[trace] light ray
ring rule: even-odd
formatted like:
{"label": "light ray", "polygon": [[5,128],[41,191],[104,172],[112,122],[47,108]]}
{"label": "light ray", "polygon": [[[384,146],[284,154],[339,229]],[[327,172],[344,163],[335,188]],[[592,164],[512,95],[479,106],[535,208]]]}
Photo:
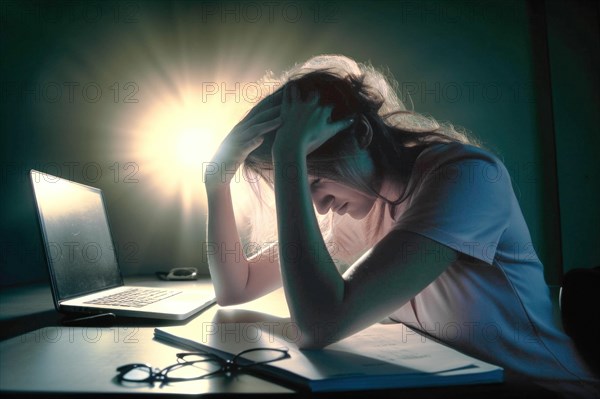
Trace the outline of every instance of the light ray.
{"label": "light ray", "polygon": [[[38,118],[42,130],[46,120],[52,120],[57,130],[71,128],[75,120],[86,134],[92,127],[97,132],[88,143],[91,153],[106,165],[120,164],[121,178],[112,180],[112,170],[107,169],[105,187],[134,206],[153,210],[142,220],[143,228],[135,233],[142,241],[165,228],[165,220],[179,226],[184,233],[180,241],[182,248],[201,237],[204,226],[197,222],[205,216],[206,199],[202,176],[202,165],[208,162],[224,137],[256,102],[258,97],[269,93],[254,93],[252,85],[269,70],[280,72],[309,57],[335,47],[341,39],[334,26],[317,30],[308,16],[297,23],[289,23],[280,16],[271,21],[266,15],[257,23],[222,23],[220,17],[214,16],[206,22],[200,22],[202,4],[182,2],[166,6],[157,3],[150,7],[165,8],[165,13],[151,12],[140,15],[139,23],[117,26],[101,40],[89,46],[81,46],[78,38],[65,39],[65,51],[70,57],[57,58],[39,79],[43,82],[78,82],[80,88],[92,81],[104,90],[102,100],[94,104],[79,100],[65,107],[63,118],[57,119],[51,107],[43,107]],[[135,176],[137,185],[121,184],[123,175],[133,169],[123,170],[123,165],[135,164],[139,171]],[[247,196],[240,193],[243,185],[234,184],[232,189],[236,206],[242,207]],[[70,159],[79,160],[79,155],[74,148]],[[125,87],[130,83],[136,88],[135,93]],[[120,184],[108,187],[113,181]],[[172,221],[172,215],[181,219]]]}

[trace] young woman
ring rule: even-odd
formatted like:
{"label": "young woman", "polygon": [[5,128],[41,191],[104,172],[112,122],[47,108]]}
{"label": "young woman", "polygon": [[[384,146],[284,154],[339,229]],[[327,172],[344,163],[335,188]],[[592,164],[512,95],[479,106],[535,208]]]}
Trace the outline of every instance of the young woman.
{"label": "young woman", "polygon": [[[274,188],[279,257],[243,254],[232,205],[230,186],[231,173],[204,176],[208,197],[208,240],[221,250],[209,255],[209,266],[219,305],[228,305],[252,300],[283,285],[292,319],[301,331],[300,348],[319,348],[348,336],[387,317],[402,322],[431,335],[468,354],[505,367],[507,378],[522,377],[548,382],[560,380],[566,393],[597,382],[553,317],[552,305],[543,274],[543,267],[531,245],[530,235],[513,190],[508,172],[499,159],[450,125],[439,125],[433,120],[405,110],[387,79],[372,68],[341,56],[319,56],[285,74],[278,90],[258,103],[224,140],[213,161],[230,173],[243,163],[248,176],[259,177]],[[323,236],[331,237],[337,251],[357,260],[341,275]],[[315,212],[329,216],[328,232],[319,221]]]}

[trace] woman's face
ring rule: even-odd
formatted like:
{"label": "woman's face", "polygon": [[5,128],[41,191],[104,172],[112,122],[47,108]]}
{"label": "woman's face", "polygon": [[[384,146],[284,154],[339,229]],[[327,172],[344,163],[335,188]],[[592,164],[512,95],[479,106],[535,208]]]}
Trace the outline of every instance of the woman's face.
{"label": "woman's face", "polygon": [[362,219],[368,215],[375,203],[377,197],[365,193],[357,189],[333,180],[311,176],[309,181],[313,203],[319,213],[324,215],[330,211],[336,212],[340,215],[348,214],[355,219]]}
{"label": "woman's face", "polygon": [[[330,211],[335,212],[341,215],[348,214],[353,218],[358,220],[366,217],[373,207],[377,199],[376,195],[369,191],[364,189],[360,189],[355,185],[342,179],[335,179],[324,177],[318,172],[318,168],[316,168],[317,173],[309,174],[309,182],[313,202],[317,210],[321,214],[326,214]],[[357,177],[359,181],[367,182],[374,190],[379,190],[377,177],[374,163],[369,153],[366,148],[355,148],[351,155],[347,151],[344,156],[351,166],[355,173],[360,174]],[[348,165],[342,165],[341,169],[349,172]]]}

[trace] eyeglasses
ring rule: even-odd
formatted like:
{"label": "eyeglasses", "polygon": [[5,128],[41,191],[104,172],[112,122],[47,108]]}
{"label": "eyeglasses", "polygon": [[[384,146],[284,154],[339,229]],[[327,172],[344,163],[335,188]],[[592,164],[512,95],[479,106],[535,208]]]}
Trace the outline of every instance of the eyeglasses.
{"label": "eyeglasses", "polygon": [[169,383],[202,379],[220,374],[228,376],[238,372],[242,372],[257,365],[278,361],[289,357],[288,348],[254,348],[242,351],[229,360],[204,351],[177,353],[177,363],[161,369],[153,368],[148,364],[138,363],[128,364],[117,368],[118,374],[117,378],[121,382],[149,383],[160,382],[162,386]]}

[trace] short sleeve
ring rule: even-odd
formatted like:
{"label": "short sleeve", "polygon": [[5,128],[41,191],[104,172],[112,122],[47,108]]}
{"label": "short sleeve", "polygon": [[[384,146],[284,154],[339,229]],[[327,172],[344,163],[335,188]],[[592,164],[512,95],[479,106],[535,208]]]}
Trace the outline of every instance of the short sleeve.
{"label": "short sleeve", "polygon": [[462,253],[492,264],[501,236],[508,226],[510,217],[512,187],[508,172],[502,163],[492,157],[486,158],[463,158],[456,161],[446,162],[423,174],[417,183],[405,209],[394,226],[395,229],[410,231],[427,237]]}

